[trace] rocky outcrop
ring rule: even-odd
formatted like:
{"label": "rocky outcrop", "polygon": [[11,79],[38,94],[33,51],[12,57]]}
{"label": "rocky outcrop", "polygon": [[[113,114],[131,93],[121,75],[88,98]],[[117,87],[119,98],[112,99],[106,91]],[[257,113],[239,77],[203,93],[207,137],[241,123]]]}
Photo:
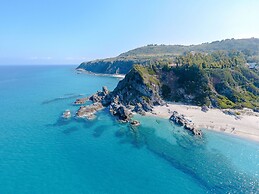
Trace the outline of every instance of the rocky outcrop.
{"label": "rocky outcrop", "polygon": [[109,107],[110,111],[111,114],[118,117],[119,120],[123,122],[129,122],[130,120],[133,116],[132,112],[123,105],[119,104],[117,104],[113,102]]}
{"label": "rocky outcrop", "polygon": [[141,66],[135,66],[126,76],[124,79],[119,82],[117,86],[112,92],[107,92],[109,91],[103,89],[103,93],[98,93],[98,92],[94,95],[90,97],[90,100],[97,102],[101,102],[103,106],[109,106],[110,111],[112,115],[116,116],[120,120],[126,122],[130,121],[133,112],[140,113],[138,114],[145,115],[146,112],[151,112],[154,105],[161,105],[165,103],[161,98],[159,94],[160,90],[159,89],[159,83],[155,76],[149,74],[147,70]]}
{"label": "rocky outcrop", "polygon": [[[102,88],[102,91],[98,91],[88,98],[94,103],[91,105],[85,106],[81,106],[77,112],[76,116],[85,118],[90,119],[94,118],[96,112],[104,107],[108,107],[111,114],[116,117],[119,121],[124,122],[129,122],[131,126],[137,126],[141,124],[138,121],[132,120],[133,112],[140,113],[138,114],[144,115],[148,112],[152,112],[153,106],[160,105],[164,105],[165,103],[160,96],[161,96],[160,85],[159,79],[157,78],[155,73],[156,69],[152,69],[152,67],[134,66],[134,68],[126,75],[124,79],[120,81],[115,89],[111,92],[105,87]],[[193,123],[178,113],[174,112],[170,119],[172,121],[182,126],[186,129],[190,131],[195,135],[202,136],[202,132],[198,129],[194,127]]]}
{"label": "rocky outcrop", "polygon": [[123,105],[127,106],[129,105],[134,107],[133,111],[140,113],[152,111],[152,106],[156,105],[160,105],[164,104],[164,102],[160,96],[160,90],[159,83],[158,79],[154,76],[149,74],[149,73],[146,68],[144,68],[141,66],[134,66],[134,68],[126,75],[124,79],[119,82],[117,86],[111,94],[113,96],[118,96],[119,100]]}
{"label": "rocky outcrop", "polygon": [[210,111],[209,110],[209,108],[205,105],[204,104],[201,108],[201,111],[206,112]]}
{"label": "rocky outcrop", "polygon": [[106,86],[103,86],[102,89],[102,91],[98,91],[94,94],[88,98],[79,99],[75,102],[82,103],[87,99],[91,100],[93,103],[93,104],[85,106],[81,106],[78,110],[76,114],[76,117],[82,118],[93,119],[95,118],[95,113],[100,110],[104,107],[108,105],[107,104],[103,102],[106,96],[110,93]]}
{"label": "rocky outcrop", "polygon": [[[142,66],[135,66],[126,76],[123,80],[119,82],[116,88],[111,92],[105,87],[102,88],[102,91],[98,91],[88,98],[94,103],[100,103],[104,107],[109,107],[111,114],[117,117],[121,121],[125,122],[129,122],[133,116],[132,112],[136,112],[143,115],[147,112],[151,112],[154,105],[161,105],[165,103],[161,98],[159,93],[160,91],[159,83],[158,79],[154,76],[149,73],[153,71],[152,69],[143,68]],[[78,115],[89,115],[92,109],[90,108],[85,108],[91,105],[81,108]],[[78,100],[77,103],[83,103],[83,100]]]}
{"label": "rocky outcrop", "polygon": [[[117,117],[120,121],[125,122],[129,122],[133,115],[130,109],[126,108],[120,100],[118,96],[114,96],[110,94],[110,92],[106,86],[102,86],[102,91],[98,91],[94,94],[88,98],[84,98],[90,100],[94,103],[93,104],[85,106],[81,106],[78,110],[76,114],[76,117],[82,118],[86,118],[90,120],[95,118],[95,113],[105,107],[109,107],[111,114]],[[84,100],[77,100],[77,102],[82,103],[80,102]]]}
{"label": "rocky outcrop", "polygon": [[[120,122],[129,122],[132,127],[139,126],[140,122],[136,120],[132,120],[133,112],[135,112],[143,115],[147,112],[152,112],[153,106],[157,104],[162,104],[163,102],[160,98],[156,89],[156,86],[151,86],[147,83],[140,77],[141,75],[136,74],[133,76],[137,76],[137,81],[131,78],[126,76],[126,80],[120,82],[113,92],[111,92],[105,87],[102,88],[102,91],[98,91],[87,99],[92,100],[93,104],[85,106],[81,106],[76,113],[76,117],[82,118],[86,118],[90,120],[95,118],[95,113],[105,107],[108,107],[110,112],[113,116],[117,117]],[[170,120],[179,125],[190,131],[195,135],[202,136],[201,130],[195,128],[193,123],[182,115],[175,111],[174,111],[172,117],[171,115]]]}
{"label": "rocky outcrop", "polygon": [[103,108],[102,104],[99,102],[97,102],[90,105],[86,106],[81,106],[78,110],[76,114],[76,117],[82,118],[86,118],[90,120],[94,119],[95,117],[95,113]]}
{"label": "rocky outcrop", "polygon": [[202,131],[194,126],[194,125],[191,120],[187,119],[184,115],[180,114],[176,111],[175,110],[170,118],[170,121],[173,121],[174,123],[184,127],[184,129],[186,129],[192,132],[192,134],[198,136],[202,136]]}
{"label": "rocky outcrop", "polygon": [[98,92],[89,97],[89,101],[90,100],[94,102],[101,102],[109,93],[109,91],[106,86],[103,86],[102,89],[102,91],[96,91]]}

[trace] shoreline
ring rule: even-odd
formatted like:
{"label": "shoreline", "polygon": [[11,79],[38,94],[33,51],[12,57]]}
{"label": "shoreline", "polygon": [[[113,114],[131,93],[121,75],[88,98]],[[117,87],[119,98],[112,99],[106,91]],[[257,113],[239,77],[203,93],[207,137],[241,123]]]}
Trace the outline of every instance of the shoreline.
{"label": "shoreline", "polygon": [[123,74],[108,74],[96,73],[89,71],[88,71],[84,69],[80,68],[75,70],[78,72],[79,72],[92,75],[96,76],[100,76],[113,77],[122,79],[126,76]]}
{"label": "shoreline", "polygon": [[[235,110],[225,109],[227,110],[214,109],[210,109],[206,112],[201,111],[201,107],[197,106],[178,104],[168,103],[167,105],[159,106],[154,106],[152,113],[147,113],[146,116],[154,116],[169,119],[173,112],[173,111],[177,111],[179,113],[184,115],[194,123],[195,127],[202,129],[210,130],[224,133],[245,139],[254,141],[258,143],[259,141],[259,113],[254,112],[249,109]],[[237,115],[232,115],[224,113],[223,111],[233,111],[239,114]]]}
{"label": "shoreline", "polygon": [[[187,105],[180,103],[169,103],[169,101],[166,105],[160,106],[154,106],[152,112],[146,112],[146,116],[153,116],[168,119],[172,116],[174,110],[178,112],[178,113],[183,115],[186,119],[190,120],[194,127],[198,129],[202,129],[214,131],[230,135],[259,143],[259,113],[247,108],[241,109],[209,109],[205,112],[201,110],[203,107],[192,105]],[[121,79],[125,77],[125,75],[117,74],[100,74],[87,71],[83,69],[76,69],[77,72],[98,76],[116,77]]]}

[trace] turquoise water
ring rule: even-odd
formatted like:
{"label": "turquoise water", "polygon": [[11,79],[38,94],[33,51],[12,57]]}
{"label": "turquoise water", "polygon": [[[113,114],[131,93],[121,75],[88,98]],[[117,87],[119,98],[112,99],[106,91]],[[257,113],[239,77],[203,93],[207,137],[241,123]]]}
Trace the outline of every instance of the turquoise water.
{"label": "turquoise water", "polygon": [[73,101],[81,95],[90,95],[105,84],[110,89],[114,88],[119,80],[111,77],[100,77],[76,73],[73,66],[0,66],[0,184],[0,194],[49,193],[75,194],[82,193],[227,193],[259,193],[259,144],[205,130],[205,136],[202,140],[191,137],[187,132],[163,119],[136,116],[142,123],[141,127],[135,130],[124,124],[118,124],[109,114],[106,110],[100,112],[97,119],[93,121],[76,120],[64,121],[59,119],[62,112],[68,108],[75,112],[77,107],[72,105]]}

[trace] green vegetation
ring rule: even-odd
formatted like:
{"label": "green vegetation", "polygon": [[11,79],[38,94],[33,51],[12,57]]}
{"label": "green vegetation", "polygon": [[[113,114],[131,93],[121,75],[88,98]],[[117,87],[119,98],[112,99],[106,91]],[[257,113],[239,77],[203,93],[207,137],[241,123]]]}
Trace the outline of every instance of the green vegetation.
{"label": "green vegetation", "polygon": [[[99,60],[92,61],[88,62],[84,62],[78,67],[95,73],[122,74],[126,74],[130,71],[134,64],[147,65],[166,66],[174,61],[175,61],[176,57],[190,53],[198,53],[196,61],[199,60],[198,57],[204,55],[212,53],[217,53],[219,50],[219,54],[228,52],[229,53],[225,58],[229,57],[230,52],[236,55],[238,59],[235,61],[234,55],[231,60],[235,63],[243,63],[239,59],[243,60],[244,59],[248,62],[252,62],[259,63],[259,39],[253,38],[249,39],[229,39],[196,45],[185,46],[181,45],[159,45],[153,44],[131,50],[116,57]],[[218,64],[211,63],[209,64],[213,67],[220,66],[223,64],[217,63]],[[228,64],[228,62],[225,63],[225,59],[221,58],[223,63]],[[210,61],[209,57],[207,60]],[[211,60],[216,60],[216,58]],[[198,65],[198,63],[194,63]]]}
{"label": "green vegetation", "polygon": [[170,67],[163,67],[162,70],[163,74],[169,74],[172,70],[177,78],[177,80],[170,89],[175,91],[168,94],[169,88],[162,88],[162,94],[167,99],[177,101],[184,101],[193,103],[198,105],[207,104],[207,105],[211,104],[218,107],[225,108],[240,108],[244,107],[253,108],[259,106],[259,74],[258,70],[251,70],[246,66],[246,62],[244,54],[240,52],[232,51],[228,52],[224,51],[217,51],[209,54],[197,53],[189,53],[182,56],[176,57],[175,62],[176,66]]}
{"label": "green vegetation", "polygon": [[259,53],[259,39],[253,38],[249,38],[251,39],[228,39],[220,41],[216,41],[209,43],[202,43],[204,44],[186,46],[180,45],[159,45],[153,44],[146,46],[134,49],[118,56],[120,57],[124,57],[125,58],[134,56],[143,57],[155,57],[153,56],[162,57],[160,56],[167,57],[173,57],[186,54],[187,53],[194,51],[195,52],[205,53],[209,53],[217,51],[233,51],[233,50],[241,52],[246,56],[246,60],[249,62],[255,61],[259,62],[257,59],[258,59]]}
{"label": "green vegetation", "polygon": [[234,103],[227,98],[223,96],[218,96],[217,101],[219,107],[224,109],[228,108],[232,108],[236,105]]}
{"label": "green vegetation", "polygon": [[97,73],[124,74],[128,73],[123,82],[120,82],[116,90],[124,90],[124,97],[133,103],[137,96],[148,102],[154,95],[157,100],[160,93],[164,99],[170,101],[178,101],[198,105],[211,105],[215,107],[226,108],[238,108],[247,107],[257,109],[259,108],[259,69],[249,69],[246,63],[251,62],[259,64],[259,39],[252,38],[250,39],[239,39],[241,40],[230,39],[197,45],[186,46],[178,45],[150,45],[132,50],[122,54],[114,58],[99,60],[82,63],[78,68],[80,68]]}
{"label": "green vegetation", "polygon": [[177,87],[182,89],[183,90],[176,91],[174,96],[176,97],[174,98],[181,100],[181,99],[185,99],[189,100],[193,103],[200,105],[208,104],[208,97],[210,93],[210,89],[208,83],[209,82],[208,77],[204,71],[196,65],[182,65],[184,66],[179,66],[171,69],[178,78],[177,83]]}
{"label": "green vegetation", "polygon": [[146,83],[151,89],[152,85],[158,86],[160,85],[160,81],[157,79],[156,74],[157,74],[156,71],[156,66],[150,65],[150,66],[134,65],[133,69],[137,71],[141,76],[144,81],[144,83]]}
{"label": "green vegetation", "polygon": [[201,68],[227,68],[234,67],[242,65],[244,65],[246,61],[245,60],[244,55],[242,52],[234,51],[228,51],[230,52],[224,51],[217,51],[209,54],[207,52],[206,54],[202,53],[189,53],[185,55],[176,57],[175,62],[178,66],[187,64],[192,65],[197,65]]}
{"label": "green vegetation", "polygon": [[235,52],[217,52],[205,55],[200,53],[192,54],[188,54],[183,56],[179,56],[176,60],[181,61],[175,66],[151,65],[147,66],[137,65],[133,68],[138,72],[144,81],[143,81],[149,88],[153,85],[161,86],[160,89],[163,98],[169,101],[179,101],[199,105],[210,105],[221,108],[240,108],[245,107],[252,108],[259,107],[259,72],[256,70],[251,70],[245,65],[245,61],[242,54]]}
{"label": "green vegetation", "polygon": [[219,105],[223,108],[226,104],[232,108],[247,107],[251,108],[259,106],[259,89],[257,84],[259,80],[259,76],[258,72],[256,73],[244,66],[238,66],[240,67],[231,68],[207,70],[207,73],[210,78],[211,84],[217,94],[223,96],[228,100],[232,101],[232,104],[226,102],[226,100],[216,96],[215,98],[219,103]]}

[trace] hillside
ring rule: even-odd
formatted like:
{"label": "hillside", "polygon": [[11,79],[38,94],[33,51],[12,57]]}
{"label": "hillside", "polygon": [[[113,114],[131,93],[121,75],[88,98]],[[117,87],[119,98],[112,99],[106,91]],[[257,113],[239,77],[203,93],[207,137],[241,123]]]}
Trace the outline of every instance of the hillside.
{"label": "hillside", "polygon": [[124,80],[120,81],[118,85],[112,93],[115,96],[119,96],[121,102],[125,105],[131,105],[138,109],[142,108],[145,111],[154,105],[163,104],[163,100],[175,102],[179,102],[196,105],[204,105],[222,108],[240,108],[244,107],[253,108],[259,108],[259,71],[249,69],[245,64],[245,59],[240,53],[224,55],[219,52],[204,55],[198,54],[184,56],[180,56],[182,61],[173,66],[163,65],[149,65],[147,66],[135,65],[132,69],[126,76]]}
{"label": "hillside", "polygon": [[183,55],[190,52],[211,53],[217,51],[238,51],[243,53],[244,57],[247,62],[252,62],[259,63],[259,39],[255,38],[251,38],[249,39],[228,39],[220,41],[216,41],[209,43],[202,43],[204,44],[186,46],[180,45],[154,45],[154,44],[134,49],[127,52],[121,54],[117,57],[84,62],[79,65],[78,69],[84,69],[95,73],[118,74],[124,74],[128,73],[134,64],[148,65],[161,64],[169,64],[173,62],[177,56]]}

